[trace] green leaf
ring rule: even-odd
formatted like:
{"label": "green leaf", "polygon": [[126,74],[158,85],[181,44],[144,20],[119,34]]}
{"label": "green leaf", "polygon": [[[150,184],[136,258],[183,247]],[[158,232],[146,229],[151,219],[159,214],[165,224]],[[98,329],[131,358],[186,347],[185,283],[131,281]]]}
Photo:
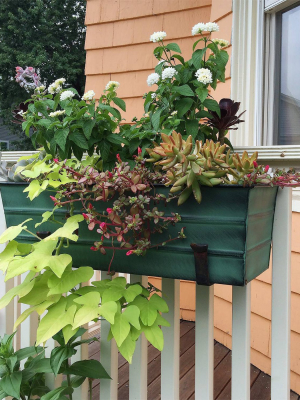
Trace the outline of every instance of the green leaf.
{"label": "green leaf", "polygon": [[74,348],[65,346],[60,346],[62,347],[55,347],[52,351],[50,357],[50,363],[52,370],[55,375],[55,377],[58,373],[63,362],[67,359],[76,354],[76,350]]}
{"label": "green leaf", "polygon": [[40,192],[41,193],[47,188],[49,180],[44,180],[41,186],[38,180],[34,180],[32,181],[31,181],[28,187],[24,189],[24,192],[28,192],[28,197],[31,201],[35,198],[39,196]]}
{"label": "green leaf", "polygon": [[149,326],[153,325],[157,317],[157,308],[152,305],[146,298],[138,297],[132,302],[132,305],[136,305],[140,310],[140,318],[143,324]]}
{"label": "green leaf", "polygon": [[204,88],[197,88],[195,91],[199,98],[201,102],[205,102],[203,101],[207,98],[208,94],[208,89]]}
{"label": "green leaf", "polygon": [[102,140],[98,145],[100,150],[100,154],[104,162],[109,158],[111,145],[107,140]]}
{"label": "green leaf", "polygon": [[124,293],[124,296],[126,300],[128,303],[133,301],[136,297],[142,293],[142,289],[141,285],[135,284],[129,286]]}
{"label": "green leaf", "polygon": [[178,87],[174,86],[173,85],[173,90],[177,93],[178,93],[184,96],[188,96],[193,97],[194,95],[194,93],[192,89],[186,84],[185,85],[179,86]]}
{"label": "green leaf", "polygon": [[23,226],[25,223],[32,220],[32,218],[29,218],[20,224],[16,226],[12,226],[5,230],[0,237],[0,244],[2,244],[8,241],[10,241],[14,239],[21,233],[23,229],[27,229],[27,226]]}
{"label": "green leaf", "polygon": [[15,354],[17,357],[18,361],[20,361],[29,357],[32,357],[42,352],[43,350],[43,348],[39,346],[38,347],[34,346],[30,346],[32,347],[27,347],[19,350],[15,352]]}
{"label": "green leaf", "polygon": [[160,124],[160,117],[163,110],[161,107],[160,109],[156,110],[152,116],[151,115],[151,120],[154,130],[158,131]]}
{"label": "green leaf", "polygon": [[110,106],[102,104],[103,103],[99,103],[98,108],[101,110],[105,110],[109,111],[112,115],[120,121],[122,118],[120,112],[116,109]]}
{"label": "green leaf", "polygon": [[59,254],[61,255],[56,255],[51,257],[48,264],[49,268],[54,272],[57,277],[61,278],[61,277],[68,265],[70,265],[72,262],[72,257],[68,254]]}
{"label": "green leaf", "polygon": [[114,144],[124,144],[128,145],[129,144],[128,140],[124,138],[121,135],[114,133],[107,136],[106,135],[106,139],[110,142]]}
{"label": "green leaf", "polygon": [[166,46],[169,50],[174,51],[180,53],[181,53],[181,50],[179,46],[177,45],[179,44],[174,43],[170,43]]}
{"label": "green leaf", "polygon": [[67,238],[71,240],[76,241],[78,240],[78,235],[72,233],[79,228],[79,224],[78,223],[84,220],[83,216],[80,214],[71,217],[67,219],[67,220],[63,227],[58,229],[53,233],[51,235],[44,239],[44,241],[49,241],[56,240],[61,237]]}
{"label": "green leaf", "polygon": [[194,51],[197,45],[200,41],[203,41],[203,38],[202,38],[198,40],[193,44],[193,51]]}
{"label": "green leaf", "polygon": [[219,105],[217,101],[212,99],[206,99],[203,103],[204,106],[209,110],[217,112],[220,118],[220,109]]}
{"label": "green leaf", "polygon": [[196,69],[200,69],[202,65],[202,60],[203,56],[205,53],[207,49],[206,46],[205,48],[196,50],[192,55],[192,59],[193,65],[194,65]]}
{"label": "green leaf", "polygon": [[90,139],[93,128],[95,125],[95,120],[91,120],[92,119],[88,120],[84,120],[81,125],[85,136],[87,140]]}
{"label": "green leaf", "polygon": [[65,343],[67,344],[72,337],[77,333],[79,329],[78,328],[74,329],[73,330],[72,325],[66,325],[62,330],[63,335]]}
{"label": "green leaf", "polygon": [[100,293],[98,292],[90,292],[88,293],[83,295],[74,300],[75,303],[90,307],[96,307],[99,305],[100,301]]}
{"label": "green leaf", "polygon": [[183,98],[178,101],[175,102],[175,106],[178,111],[178,117],[181,118],[192,106],[194,102],[193,101],[191,98]]}
{"label": "green leaf", "polygon": [[114,96],[113,101],[114,103],[125,112],[126,110],[126,105],[125,101],[119,98],[115,97]]}
{"label": "green leaf", "polygon": [[147,340],[156,348],[160,351],[164,350],[163,349],[164,343],[164,339],[162,331],[158,326],[144,326],[142,330],[143,330],[144,333]]}
{"label": "green leaf", "polygon": [[40,223],[36,223],[35,225],[35,229],[36,228],[45,222],[47,222],[52,215],[53,215],[53,211],[47,211],[43,213],[42,216],[42,221]]}
{"label": "green leaf", "polygon": [[49,295],[66,293],[77,285],[81,283],[89,281],[92,277],[94,273],[93,269],[90,267],[81,267],[75,270],[74,271],[71,267],[67,267],[60,279],[56,275],[51,276],[48,282],[48,286],[50,290],[48,294]]}
{"label": "green leaf", "polygon": [[11,374],[5,376],[1,378],[1,385],[2,389],[6,394],[15,398],[18,399],[20,398],[20,389],[22,378],[22,372],[20,371],[16,371]]}
{"label": "green leaf", "polygon": [[139,330],[141,328],[139,320],[140,313],[140,309],[137,306],[133,305],[129,305],[125,310],[122,315],[129,323],[137,329]]}
{"label": "green leaf", "polygon": [[41,321],[37,330],[37,337],[36,341],[37,345],[47,341],[47,340],[53,336],[65,326],[73,323],[74,315],[76,311],[76,306],[71,306],[67,311],[65,310],[67,301],[63,296],[60,301],[51,307],[45,317],[43,317]]}
{"label": "green leaf", "polygon": [[136,345],[136,341],[132,339],[131,335],[128,335],[128,336],[124,341],[121,346],[118,347],[119,350],[123,357],[130,363],[132,362],[132,357],[134,353]]}
{"label": "green leaf", "polygon": [[86,150],[89,148],[88,143],[86,139],[82,133],[78,131],[74,131],[69,135],[69,139],[74,143],[80,148]]}
{"label": "green leaf", "polygon": [[52,121],[48,119],[42,119],[38,121],[37,124],[38,125],[46,128],[47,130],[52,123]]}
{"label": "green leaf", "polygon": [[5,248],[0,254],[0,271],[1,269],[4,273],[5,272],[9,264],[13,259],[17,251],[17,247],[18,245],[16,241],[13,240],[9,242]]}
{"label": "green leaf", "polygon": [[115,315],[114,324],[111,324],[111,330],[114,337],[116,341],[118,347],[121,346],[124,341],[129,334],[130,330],[130,325],[126,318],[120,313],[119,313]]}
{"label": "green leaf", "polygon": [[168,306],[165,300],[161,297],[155,293],[155,294],[152,295],[149,301],[152,307],[161,312],[167,313],[169,310]]}
{"label": "green leaf", "polygon": [[[74,375],[81,376],[93,379],[111,379],[107,372],[105,370],[100,362],[96,360],[82,360],[84,361],[80,361],[76,362],[69,367],[65,372],[66,374],[70,374]],[[40,399],[43,400],[45,399]]]}
{"label": "green leaf", "polygon": [[117,307],[118,309],[116,302],[112,301],[110,301],[106,303],[101,305],[99,309],[99,314],[105,318],[110,324],[114,324],[115,320],[115,315],[117,312]]}
{"label": "green leaf", "polygon": [[198,133],[199,125],[199,124],[198,120],[195,119],[191,120],[189,119],[185,121],[186,133],[188,135],[190,135],[195,139]]}
{"label": "green leaf", "polygon": [[110,287],[103,292],[102,297],[102,304],[112,301],[116,301],[120,299],[124,295],[126,290],[124,287],[120,286],[116,286],[114,287]]}
{"label": "green leaf", "polygon": [[163,326],[170,327],[170,323],[158,313],[157,315],[157,319],[156,319],[154,324],[157,325]]}
{"label": "green leaf", "polygon": [[34,281],[32,279],[36,273],[32,272],[26,276],[26,277],[24,281],[21,285],[16,286],[11,289],[1,298],[0,303],[0,309],[4,308],[8,304],[9,304],[12,299],[17,295],[22,296],[20,295],[25,295],[30,292],[34,285]]}
{"label": "green leaf", "polygon": [[75,329],[99,317],[100,315],[100,307],[96,306],[83,306],[76,312],[73,323],[72,328]]}
{"label": "green leaf", "polygon": [[66,387],[61,387],[53,390],[44,395],[39,399],[42,400],[59,400],[61,399],[63,395],[69,395],[73,393],[74,389],[68,386]]}
{"label": "green leaf", "polygon": [[184,66],[185,63],[184,58],[182,56],[175,54],[173,54],[172,57],[178,59]]}
{"label": "green leaf", "polygon": [[201,119],[204,118],[212,118],[212,113],[211,115],[208,111],[204,110],[199,111],[196,115],[196,117]]}
{"label": "green leaf", "polygon": [[67,129],[59,129],[55,132],[54,137],[55,141],[58,145],[64,152],[65,149],[66,142],[69,132],[69,130]]}

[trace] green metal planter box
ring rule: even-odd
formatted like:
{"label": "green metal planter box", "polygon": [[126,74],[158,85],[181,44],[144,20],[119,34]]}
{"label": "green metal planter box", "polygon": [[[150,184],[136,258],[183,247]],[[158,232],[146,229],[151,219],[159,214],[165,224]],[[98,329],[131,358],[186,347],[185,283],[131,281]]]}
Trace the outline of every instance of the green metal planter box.
{"label": "green metal planter box", "polygon": [[[202,187],[203,200],[200,206],[192,197],[182,206],[178,207],[175,201],[167,204],[164,208],[165,215],[169,215],[173,212],[178,212],[183,219],[174,226],[170,226],[166,232],[152,239],[152,243],[161,243],[169,237],[176,237],[181,228],[185,227],[186,239],[179,239],[160,247],[149,250],[145,256],[126,256],[124,251],[116,251],[111,269],[116,272],[163,277],[186,280],[196,281],[200,284],[209,285],[214,283],[243,286],[266,270],[269,264],[274,214],[277,191],[277,187],[261,187],[245,188],[238,186],[220,186],[212,188]],[[53,202],[49,197],[51,193],[45,192],[31,202],[23,191],[25,186],[21,183],[0,183],[0,187],[5,214],[7,227],[19,224],[29,217],[34,220],[28,223],[29,230],[36,231],[34,224],[41,221],[42,213],[53,208]],[[73,257],[75,267],[90,265],[95,270],[107,270],[112,254],[109,250],[105,256],[90,250],[93,243],[99,239],[99,234],[95,231],[89,231],[86,224],[82,222],[79,229],[79,239],[77,243],[71,244],[68,250]],[[57,229],[57,225],[47,222],[37,229],[52,232]],[[58,209],[56,218],[63,221],[65,217],[66,210]],[[24,231],[19,239],[28,242],[34,239]],[[167,193],[168,189],[160,186],[159,192]],[[105,210],[108,204],[103,204]]]}

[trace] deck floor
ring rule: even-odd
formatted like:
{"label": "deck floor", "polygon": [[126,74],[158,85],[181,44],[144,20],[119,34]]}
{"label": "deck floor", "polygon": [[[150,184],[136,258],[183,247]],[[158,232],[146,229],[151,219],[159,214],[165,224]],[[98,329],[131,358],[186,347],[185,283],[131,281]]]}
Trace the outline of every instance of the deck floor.
{"label": "deck floor", "polygon": [[[180,400],[195,400],[194,388],[195,380],[195,324],[192,322],[182,321],[180,325]],[[231,400],[231,351],[219,343],[215,341],[214,350],[214,399],[223,400]],[[160,400],[160,394],[161,376],[160,378],[161,360],[160,352],[151,345],[148,346],[148,400]],[[265,374],[251,364],[251,400],[271,400],[270,387],[270,376]],[[119,353],[119,365],[118,400],[129,400],[129,365]],[[95,342],[89,345],[89,358],[99,360],[100,352],[99,342]],[[93,381],[93,400],[99,400],[99,381]],[[300,396],[291,391],[291,400],[300,400]],[[111,400],[109,399],[100,399],[103,400]]]}

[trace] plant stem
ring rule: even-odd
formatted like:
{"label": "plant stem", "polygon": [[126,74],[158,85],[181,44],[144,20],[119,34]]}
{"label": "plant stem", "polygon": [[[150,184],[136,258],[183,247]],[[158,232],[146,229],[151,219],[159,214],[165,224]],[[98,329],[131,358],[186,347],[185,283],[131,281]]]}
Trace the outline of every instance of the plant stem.
{"label": "plant stem", "polygon": [[[70,375],[68,374],[66,374],[67,378],[68,387],[72,388]],[[70,367],[69,366],[69,363],[67,358],[66,363],[66,368]],[[70,393],[69,396],[70,400],[73,400],[72,395],[72,393]]]}
{"label": "plant stem", "polygon": [[221,145],[222,145],[224,144],[225,130],[221,130],[220,128],[219,133],[219,138],[218,138]]}
{"label": "plant stem", "polygon": [[89,383],[89,400],[92,400],[92,379],[88,379]]}
{"label": "plant stem", "polygon": [[29,229],[23,229],[30,234],[35,237],[39,240],[41,241],[42,239],[35,234],[28,230]]}
{"label": "plant stem", "polygon": [[56,253],[54,254],[59,255],[60,253],[60,251],[63,245],[64,240],[63,236],[60,240],[58,247],[56,249]]}

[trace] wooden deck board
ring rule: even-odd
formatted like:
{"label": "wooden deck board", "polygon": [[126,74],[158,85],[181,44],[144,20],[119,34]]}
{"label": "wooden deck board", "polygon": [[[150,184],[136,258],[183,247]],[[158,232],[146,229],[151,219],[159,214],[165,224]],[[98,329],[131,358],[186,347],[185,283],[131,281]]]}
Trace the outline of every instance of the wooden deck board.
{"label": "wooden deck board", "polygon": [[[180,325],[180,400],[195,400],[194,385],[195,387],[195,324],[187,321],[182,321]],[[231,400],[231,352],[228,348],[215,341],[214,350],[214,399],[219,400]],[[161,378],[160,374],[161,366],[161,353],[150,344],[148,347],[148,400],[160,400],[160,394]],[[251,373],[250,377],[251,387],[251,400],[270,400],[270,377],[259,370],[255,366],[251,365]],[[118,400],[129,400],[129,366],[125,359],[119,354]],[[89,358],[99,360],[100,356],[100,347],[99,342],[95,342],[89,345]],[[99,396],[100,384],[98,379],[93,382],[93,400],[99,400]],[[291,391],[291,400],[300,400],[299,396]],[[110,399],[100,399],[104,400]]]}

